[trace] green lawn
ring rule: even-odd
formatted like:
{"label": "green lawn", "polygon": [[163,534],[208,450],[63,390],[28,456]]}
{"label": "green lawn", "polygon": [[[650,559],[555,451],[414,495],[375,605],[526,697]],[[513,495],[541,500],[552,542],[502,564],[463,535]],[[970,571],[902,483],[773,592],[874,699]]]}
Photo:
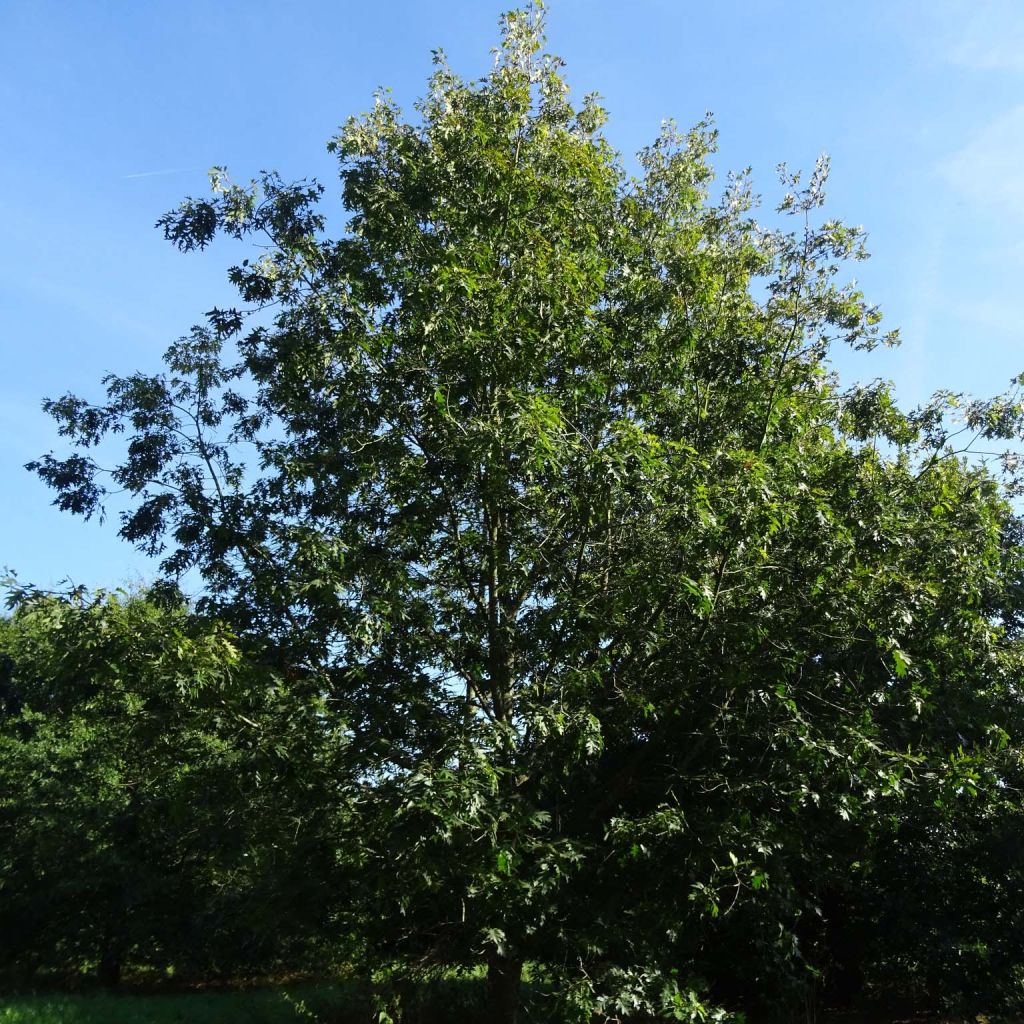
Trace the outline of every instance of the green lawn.
{"label": "green lawn", "polygon": [[[208,992],[89,994],[46,994],[11,996],[0,995],[0,1024],[367,1024],[376,1019],[357,990],[341,985],[308,986],[289,989],[271,988]],[[474,1008],[472,984],[443,985],[427,1006],[411,1017],[418,1024],[480,1024],[482,1018],[478,1002]],[[928,1015],[892,1017],[847,1013],[827,1013],[819,1019],[820,1024],[959,1024],[951,1019],[940,1020]],[[524,1006],[523,1024],[554,1024],[550,1007],[535,1006]]]}
{"label": "green lawn", "polygon": [[361,1024],[365,1017],[356,1010],[352,997],[339,988],[321,987],[294,990],[260,989],[242,991],[162,994],[108,994],[0,996],[0,1024],[302,1024]]}
{"label": "green lawn", "polygon": [[[367,990],[354,981],[213,991],[142,992],[128,989],[114,994],[98,992],[72,994],[52,993],[0,996],[0,1024],[367,1024],[376,1019]],[[408,1018],[417,1024],[474,1024],[481,1020],[482,981],[478,978],[452,978],[433,982],[428,989],[419,991]],[[530,1024],[553,1024],[550,1005],[542,1008],[524,1006],[524,1020]],[[532,986],[527,986],[527,1001]]]}

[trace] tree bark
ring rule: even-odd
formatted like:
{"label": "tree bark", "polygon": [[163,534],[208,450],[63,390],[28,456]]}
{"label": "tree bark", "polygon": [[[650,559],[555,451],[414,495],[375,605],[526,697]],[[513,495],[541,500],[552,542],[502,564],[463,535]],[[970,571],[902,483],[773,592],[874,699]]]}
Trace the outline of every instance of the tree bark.
{"label": "tree bark", "polygon": [[521,960],[517,960],[494,953],[489,957],[487,979],[488,1024],[517,1024],[520,1001],[523,964]]}

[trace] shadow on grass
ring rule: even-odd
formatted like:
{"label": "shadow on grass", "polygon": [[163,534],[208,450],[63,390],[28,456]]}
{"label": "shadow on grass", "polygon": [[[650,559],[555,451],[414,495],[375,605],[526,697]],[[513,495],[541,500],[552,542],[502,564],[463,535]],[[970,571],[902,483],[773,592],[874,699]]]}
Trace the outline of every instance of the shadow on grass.
{"label": "shadow on grass", "polygon": [[[352,981],[330,984],[251,988],[238,990],[84,992],[73,994],[43,993],[0,996],[0,1024],[372,1024],[377,1021],[377,1009],[368,987]],[[393,1012],[401,1005],[401,1024],[479,1024],[487,1019],[482,980],[467,978],[443,980],[401,993],[400,1003],[390,1002]],[[524,1024],[560,1024],[551,1002],[537,986],[527,986],[521,1019]]]}

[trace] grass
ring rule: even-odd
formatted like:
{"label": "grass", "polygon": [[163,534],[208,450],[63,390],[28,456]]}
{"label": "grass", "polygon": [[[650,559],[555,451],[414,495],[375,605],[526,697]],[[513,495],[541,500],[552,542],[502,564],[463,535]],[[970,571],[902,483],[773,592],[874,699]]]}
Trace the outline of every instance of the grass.
{"label": "grass", "polygon": [[[363,993],[348,985],[308,985],[299,987],[141,994],[137,992],[65,994],[0,995],[0,1024],[368,1024],[375,1018]],[[411,1014],[415,1024],[477,1024],[484,1019],[465,987],[444,986],[432,1003]],[[820,1019],[824,1024],[878,1024],[892,1018],[828,1013]],[[903,1017],[892,1024],[940,1024],[934,1017]],[[547,1013],[525,1013],[526,1021],[554,1023]]]}
{"label": "grass", "polygon": [[[129,989],[115,993],[95,992],[0,995],[0,1024],[368,1024],[377,1019],[366,987],[354,982],[339,982],[220,990],[145,992]],[[476,1024],[481,1021],[483,987],[481,978],[438,979],[407,1002],[405,1019],[412,1024]],[[525,1011],[525,1021],[542,1020],[547,1024],[554,1024],[547,1011],[539,1018]]]}
{"label": "grass", "polygon": [[352,993],[336,986],[290,989],[259,989],[231,991],[153,994],[118,994],[92,993],[72,995],[44,994],[0,997],[0,1024],[351,1024],[360,1024],[367,1019],[358,1006]]}

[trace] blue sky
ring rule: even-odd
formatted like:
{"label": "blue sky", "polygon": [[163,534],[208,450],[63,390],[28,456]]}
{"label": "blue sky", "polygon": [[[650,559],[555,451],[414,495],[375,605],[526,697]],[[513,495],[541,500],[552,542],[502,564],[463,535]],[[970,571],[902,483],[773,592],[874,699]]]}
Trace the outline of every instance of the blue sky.
{"label": "blue sky", "polygon": [[[39,400],[70,390],[98,398],[103,374],[157,369],[163,349],[213,305],[230,301],[223,271],[234,257],[226,244],[190,257],[175,253],[153,228],[155,219],[186,195],[205,192],[207,168],[226,164],[237,179],[271,167],[288,177],[317,175],[331,188],[335,171],[324,144],[347,115],[367,109],[373,89],[385,84],[407,108],[423,89],[432,49],[443,46],[455,68],[471,78],[487,70],[502,2],[455,0],[434,4],[412,0],[307,0],[303,3],[172,0],[5,0],[0,6],[0,140],[0,562],[41,586],[66,578],[93,586],[138,582],[153,574],[149,562],[116,538],[116,523],[84,523],[50,507],[51,493],[20,467],[29,459],[60,445]],[[832,155],[831,212],[868,228],[874,260],[858,268],[860,284],[905,336],[901,349],[843,363],[847,375],[891,377],[908,403],[944,386],[991,394],[1024,368],[1020,307],[1024,260],[1024,3],[948,0],[863,0],[857,4],[798,0],[551,0],[549,19],[550,48],[564,57],[575,93],[599,91],[611,113],[608,136],[628,156],[653,138],[665,117],[687,125],[711,110],[721,131],[720,172],[749,165],[766,200],[776,194],[775,164],[809,168],[821,151]]]}

